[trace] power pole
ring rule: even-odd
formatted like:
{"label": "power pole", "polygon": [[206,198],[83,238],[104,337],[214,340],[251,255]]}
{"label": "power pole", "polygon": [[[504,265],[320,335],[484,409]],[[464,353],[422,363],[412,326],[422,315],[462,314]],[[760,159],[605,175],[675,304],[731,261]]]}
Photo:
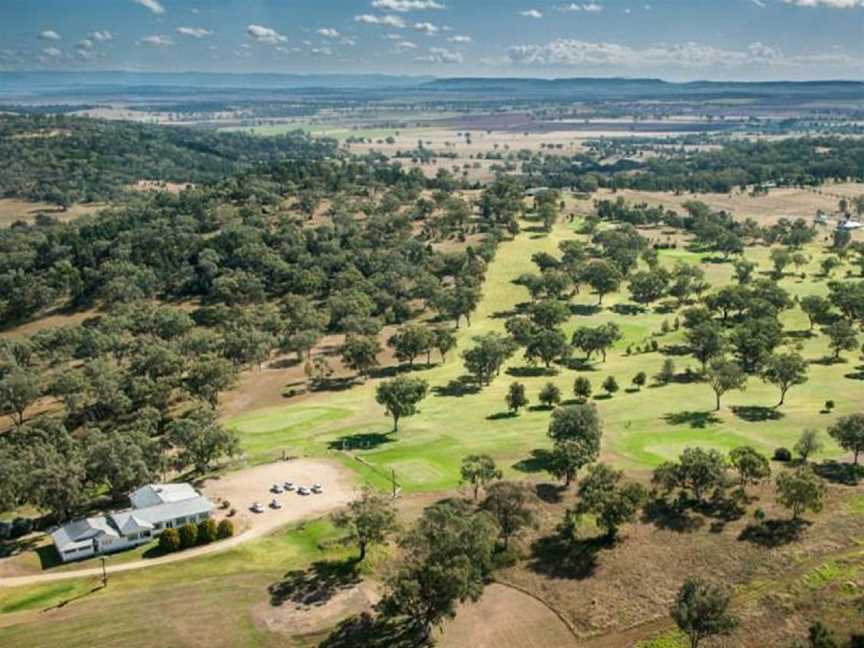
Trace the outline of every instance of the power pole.
{"label": "power pole", "polygon": [[102,586],[107,588],[108,581],[108,577],[106,565],[106,559],[103,555],[101,558],[102,574]]}

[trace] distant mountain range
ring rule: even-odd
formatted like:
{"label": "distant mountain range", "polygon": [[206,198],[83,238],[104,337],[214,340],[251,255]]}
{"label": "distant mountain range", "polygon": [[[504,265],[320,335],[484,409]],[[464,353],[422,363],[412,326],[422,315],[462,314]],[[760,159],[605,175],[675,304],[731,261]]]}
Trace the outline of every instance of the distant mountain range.
{"label": "distant mountain range", "polygon": [[310,74],[157,73],[110,71],[85,72],[36,71],[32,72],[0,72],[0,100],[5,102],[98,101],[194,97],[231,97],[244,90],[243,98],[284,98],[291,95],[383,95],[453,96],[473,99],[494,98],[625,100],[644,98],[688,98],[739,97],[777,100],[784,97],[823,99],[864,99],[864,82],[855,81],[765,82],[719,82],[703,81],[676,83],[650,78],[572,78],[550,79],[528,78],[437,78],[425,76]]}

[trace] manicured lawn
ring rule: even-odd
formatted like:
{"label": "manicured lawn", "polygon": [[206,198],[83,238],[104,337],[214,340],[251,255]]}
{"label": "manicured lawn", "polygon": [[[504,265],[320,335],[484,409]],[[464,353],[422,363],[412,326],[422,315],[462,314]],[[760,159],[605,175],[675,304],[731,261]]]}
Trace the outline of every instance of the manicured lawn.
{"label": "manicured lawn", "polygon": [[[503,243],[489,269],[482,302],[469,327],[459,329],[459,352],[452,353],[445,364],[415,371],[429,382],[432,391],[417,416],[403,420],[398,434],[390,434],[390,422],[374,400],[375,379],[343,392],[323,393],[301,403],[254,413],[230,421],[250,457],[271,457],[276,449],[285,447],[306,455],[331,455],[344,446],[379,470],[377,474],[351,457],[342,458],[346,464],[381,487],[387,484],[391,470],[407,492],[452,488],[459,483],[459,463],[466,454],[484,452],[494,456],[510,476],[525,475],[525,462],[533,449],[549,447],[546,437],[549,411],[524,409],[517,418],[505,416],[504,397],[511,381],[524,382],[534,406],[541,386],[551,380],[569,399],[576,375],[588,376],[598,396],[601,382],[609,375],[615,376],[622,390],[609,399],[594,399],[604,423],[604,458],[629,469],[647,469],[677,455],[685,447],[698,445],[726,451],[746,443],[769,455],[778,446],[791,446],[805,427],[823,430],[838,416],[859,408],[863,382],[845,375],[860,375],[858,354],[850,353],[845,364],[811,364],[809,383],[792,388],[782,409],[773,410],[778,398],[777,389],[752,376],[746,391],[726,394],[721,411],[714,413],[714,394],[705,383],[676,383],[633,390],[630,381],[640,371],[656,375],[666,357],[672,358],[679,373],[699,365],[690,355],[675,355],[674,348],[684,344],[683,331],[660,332],[664,319],[673,325],[676,316],[647,309],[630,315],[614,307],[628,303],[627,291],[604,298],[603,310],[594,308],[597,297],[585,289],[573,299],[574,314],[563,328],[569,336],[576,327],[615,321],[625,334],[605,363],[595,362],[581,372],[561,367],[553,376],[530,370],[519,353],[492,383],[478,392],[458,393],[456,380],[464,374],[460,352],[470,346],[470,337],[503,329],[506,313],[529,299],[527,291],[511,282],[519,274],[536,270],[530,258],[536,252],[556,253],[559,241],[579,237],[568,223],[561,223],[549,237],[525,231],[513,242]],[[814,277],[822,251],[816,244],[807,250],[812,259],[807,280],[786,276],[781,284],[794,295],[827,294],[826,280]],[[799,346],[805,357],[816,362],[828,352],[824,335],[788,337],[787,347]],[[715,287],[732,282],[731,263],[703,263],[709,282]],[[699,263],[704,255],[680,248],[661,252],[663,264]],[[807,328],[807,317],[796,308],[782,316],[787,330],[802,332]],[[760,264],[759,272],[768,272],[769,251],[762,247],[747,249],[747,256]],[[840,450],[823,434],[826,445],[821,457],[836,457]],[[819,413],[829,398],[838,403],[833,415]],[[637,352],[654,339],[660,345],[661,352]],[[663,347],[669,347],[671,355],[662,354]]]}

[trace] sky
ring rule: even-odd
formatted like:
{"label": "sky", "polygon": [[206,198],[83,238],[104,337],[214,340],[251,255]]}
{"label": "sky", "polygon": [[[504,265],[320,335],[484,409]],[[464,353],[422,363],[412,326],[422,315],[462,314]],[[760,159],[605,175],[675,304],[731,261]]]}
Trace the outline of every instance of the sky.
{"label": "sky", "polygon": [[0,0],[0,70],[95,70],[322,73],[375,73],[409,75],[574,77],[579,76],[657,77],[674,80],[864,79],[864,0],[595,0],[575,2],[544,0]]}

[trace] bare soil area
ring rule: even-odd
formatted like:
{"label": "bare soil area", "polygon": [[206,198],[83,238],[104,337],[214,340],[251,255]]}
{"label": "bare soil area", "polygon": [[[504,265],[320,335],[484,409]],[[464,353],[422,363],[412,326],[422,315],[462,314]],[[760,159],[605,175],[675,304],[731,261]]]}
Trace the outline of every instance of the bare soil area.
{"label": "bare soil area", "polygon": [[499,584],[488,585],[478,602],[461,606],[455,619],[446,624],[441,639],[436,643],[443,648],[538,648],[577,646],[575,638],[563,622],[547,607],[536,599],[509,587]]}

